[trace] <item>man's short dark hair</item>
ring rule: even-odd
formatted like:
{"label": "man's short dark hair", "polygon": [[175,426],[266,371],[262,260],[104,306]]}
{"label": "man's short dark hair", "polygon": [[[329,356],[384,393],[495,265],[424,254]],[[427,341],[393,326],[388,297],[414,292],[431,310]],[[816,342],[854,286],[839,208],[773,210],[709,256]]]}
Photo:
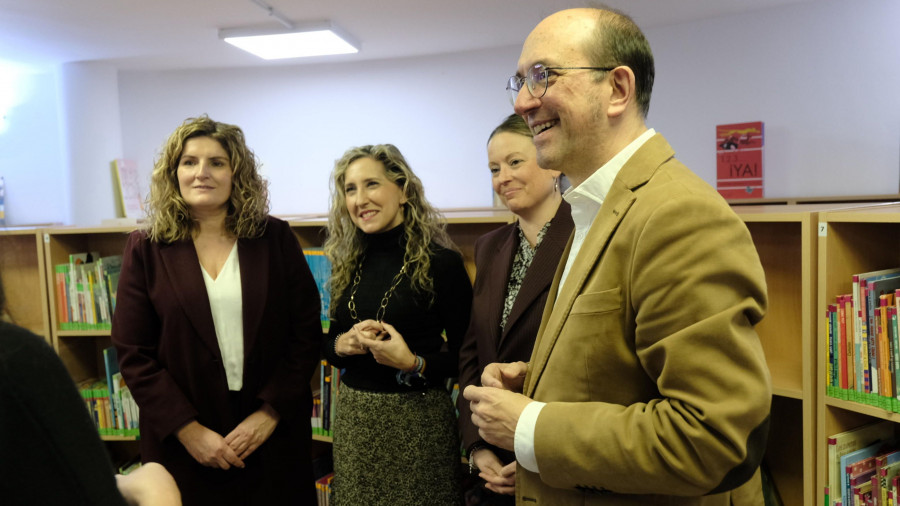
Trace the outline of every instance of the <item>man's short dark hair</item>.
{"label": "man's short dark hair", "polygon": [[635,76],[636,90],[636,101],[644,117],[648,114],[655,73],[653,55],[648,41],[636,23],[627,15],[615,9],[605,7],[598,10],[597,27],[592,40],[588,42],[586,52],[593,66],[603,67],[624,66],[630,67]]}

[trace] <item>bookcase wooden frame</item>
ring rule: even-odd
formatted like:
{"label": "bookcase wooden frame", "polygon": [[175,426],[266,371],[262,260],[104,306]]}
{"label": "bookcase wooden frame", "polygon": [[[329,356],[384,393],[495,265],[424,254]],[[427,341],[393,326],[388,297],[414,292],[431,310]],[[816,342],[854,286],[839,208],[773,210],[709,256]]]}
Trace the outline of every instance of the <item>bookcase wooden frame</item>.
{"label": "bookcase wooden frame", "polygon": [[[860,208],[830,211],[820,213],[818,228],[818,270],[817,321],[824,320],[826,308],[837,295],[851,292],[853,274],[887,268],[900,267],[900,203]],[[817,363],[822,365],[817,372],[817,443],[816,504],[824,504],[824,488],[827,483],[827,436],[876,421],[888,420],[896,423],[900,422],[900,414],[860,403],[829,397],[826,392],[827,330],[824,321],[817,326]]]}
{"label": "bookcase wooden frame", "polygon": [[[89,378],[104,378],[103,349],[111,346],[110,330],[61,330],[56,309],[58,301],[54,283],[55,276],[54,265],[68,263],[70,254],[84,252],[98,252],[102,256],[122,254],[128,233],[134,228],[130,227],[105,227],[89,228],[62,227],[43,230],[45,279],[50,311],[50,323],[53,346],[76,383]],[[134,441],[136,437],[101,435],[102,439],[108,441]]]}
{"label": "bookcase wooden frame", "polygon": [[[826,397],[823,368],[816,365],[824,363],[824,329],[818,323],[828,299],[847,290],[853,273],[900,265],[900,204],[841,203],[835,204],[765,205],[738,206],[734,208],[749,229],[765,269],[769,296],[769,313],[757,329],[769,364],[774,389],[771,431],[766,459],[785,505],[810,506],[824,502],[826,436],[873,420],[884,419],[900,422],[900,415],[868,406]],[[66,262],[70,253],[95,250],[104,255],[121,253],[131,227],[95,228],[58,227],[42,229],[0,229],[0,270],[10,302],[10,312],[17,323],[46,338],[55,348],[75,380],[102,376],[102,348],[109,345],[109,331],[58,331],[53,280],[53,265]],[[474,242],[479,236],[514,220],[509,212],[493,210],[445,212],[450,235],[462,251],[469,274],[474,279]],[[326,224],[324,217],[286,217],[303,248],[323,246]]]}
{"label": "bookcase wooden frame", "polygon": [[44,265],[44,245],[39,228],[10,228],[0,230],[0,278],[3,282],[9,315],[13,322],[45,338],[48,343],[52,343],[49,307]]}
{"label": "bookcase wooden frame", "polygon": [[812,506],[815,453],[815,375],[814,306],[816,257],[815,253],[816,213],[821,206],[797,205],[761,205],[736,207],[736,211],[750,231],[765,271],[769,301],[767,314],[757,329],[772,377],[773,397],[770,432],[765,460],[784,504]]}

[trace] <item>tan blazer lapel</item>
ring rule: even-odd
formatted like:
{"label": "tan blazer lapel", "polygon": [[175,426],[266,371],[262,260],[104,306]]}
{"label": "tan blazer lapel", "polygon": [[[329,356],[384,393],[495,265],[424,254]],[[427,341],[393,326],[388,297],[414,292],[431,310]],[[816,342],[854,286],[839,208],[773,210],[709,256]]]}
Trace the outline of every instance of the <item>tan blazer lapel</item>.
{"label": "tan blazer lapel", "polygon": [[[531,396],[550,355],[573,304],[611,236],[635,198],[630,191],[619,192],[617,198],[611,191],[601,208],[591,227],[566,279],[560,290],[559,283],[565,264],[561,262],[556,274],[535,345],[527,378],[525,395]],[[572,243],[571,239],[562,257],[567,259]],[[558,290],[559,298],[554,297]]]}
{"label": "tan blazer lapel", "polygon": [[[576,298],[582,293],[585,282],[599,260],[614,232],[636,199],[636,190],[648,182],[653,175],[664,162],[674,156],[674,151],[660,134],[656,134],[635,152],[618,173],[609,192],[592,224],[583,244],[561,289],[557,286],[566,263],[561,261],[555,277],[543,316],[522,392],[529,397],[533,396],[534,391]],[[572,240],[561,258],[568,258]]]}

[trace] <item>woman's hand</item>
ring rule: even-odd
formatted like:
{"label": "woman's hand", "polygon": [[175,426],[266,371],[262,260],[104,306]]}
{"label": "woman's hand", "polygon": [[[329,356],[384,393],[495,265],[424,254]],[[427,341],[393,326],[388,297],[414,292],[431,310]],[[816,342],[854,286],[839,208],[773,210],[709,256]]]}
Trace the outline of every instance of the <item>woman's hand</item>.
{"label": "woman's hand", "polygon": [[[360,335],[360,343],[370,351],[378,363],[402,370],[407,371],[416,366],[416,356],[409,348],[402,336],[392,325],[383,322],[379,323],[372,321],[375,325],[380,325],[383,330],[369,338],[368,334]],[[360,325],[367,322],[361,322]]]}
{"label": "woman's hand", "polygon": [[335,343],[335,351],[338,356],[359,355],[366,354],[368,350],[362,340],[368,338],[369,340],[374,339],[377,335],[383,331],[382,325],[374,320],[366,320],[356,324],[349,330],[338,336]]}
{"label": "woman's hand", "polygon": [[271,436],[279,421],[280,417],[270,405],[264,404],[260,409],[251,414],[229,433],[224,439],[228,445],[241,460],[245,459],[264,443]]}
{"label": "woman's hand", "polygon": [[246,467],[243,462],[219,434],[202,425],[196,421],[191,421],[176,432],[176,436],[194,459],[202,465],[227,470],[232,466],[240,468]]}
{"label": "woman's hand", "polygon": [[515,484],[516,462],[512,462],[504,467],[502,463],[493,451],[488,448],[482,448],[475,451],[471,457],[475,465],[479,470],[479,476],[486,482],[485,487],[497,494],[514,495],[515,491]]}
{"label": "woman's hand", "polygon": [[116,480],[118,489],[129,505],[136,506],[181,506],[182,502],[179,489],[172,475],[161,465],[155,462],[147,462],[127,475],[116,474]]}

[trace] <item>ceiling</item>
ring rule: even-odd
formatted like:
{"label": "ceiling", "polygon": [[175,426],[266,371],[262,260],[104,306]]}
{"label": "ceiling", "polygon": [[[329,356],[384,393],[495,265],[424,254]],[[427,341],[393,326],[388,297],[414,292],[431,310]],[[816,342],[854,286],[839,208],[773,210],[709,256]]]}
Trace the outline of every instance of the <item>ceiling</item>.
{"label": "ceiling", "polygon": [[[251,0],[0,0],[0,61],[43,67],[72,62],[103,61],[125,70],[159,70],[189,68],[235,67],[394,58],[466,51],[521,44],[527,34],[541,18],[559,9],[586,4],[569,0],[457,0],[450,2],[427,0],[263,0],[293,22],[329,19],[362,42],[362,51],[355,55],[266,62],[218,40],[217,29],[258,25],[281,26],[267,11]],[[644,28],[722,16],[813,0],[607,0],[607,4],[626,11]]]}

